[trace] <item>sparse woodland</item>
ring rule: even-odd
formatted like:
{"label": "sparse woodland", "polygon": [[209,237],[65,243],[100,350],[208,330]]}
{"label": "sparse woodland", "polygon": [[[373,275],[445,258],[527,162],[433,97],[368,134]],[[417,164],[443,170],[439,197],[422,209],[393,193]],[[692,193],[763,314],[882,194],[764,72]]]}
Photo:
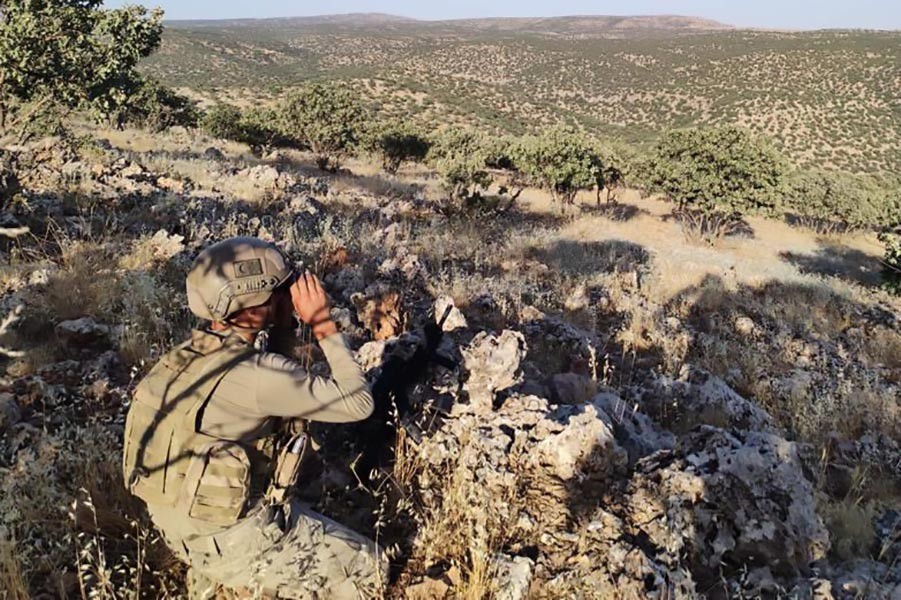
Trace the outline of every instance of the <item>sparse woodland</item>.
{"label": "sparse woodland", "polygon": [[[423,343],[421,325],[452,304],[441,351],[456,367],[432,365],[410,395],[426,434],[420,443],[399,432],[393,458],[365,487],[351,469],[361,450],[359,431],[350,426],[318,427],[322,473],[299,492],[318,509],[379,541],[392,558],[388,598],[897,598],[901,590],[901,189],[898,179],[897,34],[868,32],[784,33],[713,31],[589,34],[576,22],[562,35],[469,25],[393,25],[381,33],[337,26],[162,29],[160,15],[135,8],[104,12],[94,0],[0,1],[0,291],[0,598],[184,598],[186,575],[122,485],[120,465],[123,419],[133,387],[159,356],[197,326],[186,307],[183,276],[198,250],[226,236],[249,235],[269,239],[322,276],[339,322],[372,378],[388,358]],[[308,331],[300,330],[296,357],[315,372],[324,365]],[[58,33],[44,44],[38,30]]]}

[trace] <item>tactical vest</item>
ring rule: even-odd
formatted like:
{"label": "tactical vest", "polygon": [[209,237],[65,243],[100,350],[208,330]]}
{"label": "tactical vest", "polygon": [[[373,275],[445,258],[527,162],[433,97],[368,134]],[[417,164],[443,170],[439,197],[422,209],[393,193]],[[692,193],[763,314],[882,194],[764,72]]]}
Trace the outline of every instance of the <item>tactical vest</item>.
{"label": "tactical vest", "polygon": [[202,412],[218,384],[230,369],[256,352],[254,348],[234,336],[223,339],[208,333],[195,332],[193,339],[177,347],[161,359],[138,385],[126,420],[123,465],[125,482],[131,492],[149,504],[176,508],[188,517],[217,525],[228,526],[240,519],[252,495],[252,481],[257,474],[267,472],[270,467],[269,457],[252,447],[206,435],[199,431]]}

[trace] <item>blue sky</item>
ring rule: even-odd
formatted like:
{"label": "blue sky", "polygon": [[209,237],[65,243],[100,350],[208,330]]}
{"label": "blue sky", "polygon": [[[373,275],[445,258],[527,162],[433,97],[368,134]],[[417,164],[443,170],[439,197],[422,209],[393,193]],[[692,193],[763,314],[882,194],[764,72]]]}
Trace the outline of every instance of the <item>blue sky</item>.
{"label": "blue sky", "polygon": [[[552,2],[533,0],[470,0],[451,2],[429,2],[406,0],[332,0],[328,2],[293,2],[286,0],[263,0],[256,2],[232,0],[144,0],[138,3],[164,8],[168,19],[178,19],[300,16],[356,12],[380,12],[424,19],[437,19],[502,16],[542,16],[595,14],[602,15],[641,14],[676,14],[711,18],[737,26],[810,29],[823,28],[860,28],[901,29],[901,0],[635,0],[628,2],[573,0],[556,0]],[[112,7],[133,3],[120,0],[108,0],[107,5]]]}

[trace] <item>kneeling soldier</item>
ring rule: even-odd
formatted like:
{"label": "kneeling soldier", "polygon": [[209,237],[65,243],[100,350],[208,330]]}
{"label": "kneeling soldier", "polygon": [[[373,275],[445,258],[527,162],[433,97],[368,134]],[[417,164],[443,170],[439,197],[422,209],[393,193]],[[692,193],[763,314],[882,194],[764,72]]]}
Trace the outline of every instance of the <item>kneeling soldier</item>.
{"label": "kneeling soldier", "polygon": [[[190,564],[192,581],[208,581],[192,590],[193,596],[207,596],[212,585],[286,598],[365,598],[379,595],[387,564],[376,544],[292,499],[288,492],[296,480],[308,440],[300,427],[289,437],[278,434],[285,422],[298,423],[308,420],[338,423],[365,420],[373,411],[373,400],[363,375],[329,315],[329,303],[318,279],[309,273],[297,276],[276,246],[253,238],[236,238],[218,243],[199,254],[186,280],[190,311],[211,323],[163,357],[137,387],[125,426],[124,475],[129,490],[146,502],[152,519],[174,552]],[[267,351],[264,332],[291,327],[293,315],[310,325],[331,368],[331,377],[315,377],[286,356]]]}

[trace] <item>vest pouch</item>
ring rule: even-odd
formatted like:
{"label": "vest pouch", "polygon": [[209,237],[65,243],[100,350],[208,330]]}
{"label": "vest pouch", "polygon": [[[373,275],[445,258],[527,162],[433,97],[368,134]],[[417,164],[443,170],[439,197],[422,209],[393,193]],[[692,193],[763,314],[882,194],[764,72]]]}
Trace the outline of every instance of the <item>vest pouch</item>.
{"label": "vest pouch", "polygon": [[[159,417],[159,413],[151,407],[136,402],[128,414],[123,455],[123,471],[126,487],[134,494],[149,504],[172,505],[175,501],[175,492],[180,488],[180,474],[174,463],[177,458],[172,456],[175,436],[170,423]],[[144,432],[145,435],[137,435],[135,431]]]}
{"label": "vest pouch", "polygon": [[181,502],[189,517],[220,526],[228,526],[236,523],[243,516],[251,491],[251,464],[246,450],[237,443],[221,440],[217,440],[200,448],[192,458],[186,472],[183,486]]}

